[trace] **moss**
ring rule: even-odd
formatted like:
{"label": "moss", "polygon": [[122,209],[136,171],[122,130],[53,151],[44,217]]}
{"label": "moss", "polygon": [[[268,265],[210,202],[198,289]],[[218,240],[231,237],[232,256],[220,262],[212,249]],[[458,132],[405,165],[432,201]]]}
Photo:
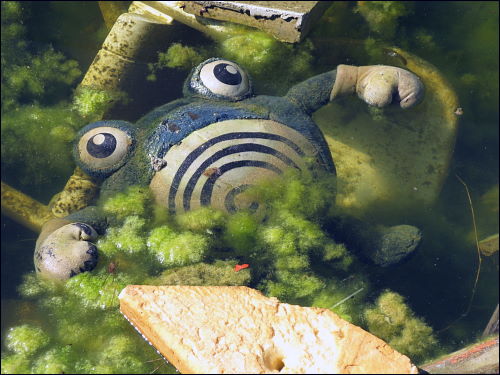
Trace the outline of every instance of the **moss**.
{"label": "moss", "polygon": [[480,202],[485,208],[491,212],[498,214],[499,210],[499,198],[500,196],[499,185],[497,184],[489,188],[480,198]]}
{"label": "moss", "polygon": [[385,39],[392,39],[395,35],[398,28],[398,18],[408,15],[413,11],[413,2],[393,1],[359,1],[356,9],[365,19],[371,30],[378,34],[380,36]]}
{"label": "moss", "polygon": [[158,63],[161,66],[172,68],[179,68],[188,70],[191,69],[202,62],[206,58],[203,53],[198,52],[198,51],[191,47],[183,45],[179,43],[174,43],[168,48],[167,52],[158,54],[159,58]]}
{"label": "moss", "polygon": [[163,266],[167,267],[188,265],[202,261],[208,250],[209,246],[208,240],[202,235],[190,232],[176,233],[168,227],[164,226],[152,230],[147,242],[149,250]]}
{"label": "moss", "polygon": [[414,43],[418,44],[420,48],[424,49],[428,51],[432,51],[436,53],[440,53],[442,52],[435,41],[435,39],[433,35],[429,33],[429,31],[425,29],[421,28],[422,29],[417,29],[414,34]]}
{"label": "moss", "polygon": [[29,187],[37,186],[40,190],[47,189],[52,191],[54,185],[63,185],[71,174],[75,166],[71,154],[71,142],[75,139],[76,131],[85,123],[77,114],[69,109],[67,105],[63,104],[48,108],[35,105],[23,106],[2,115],[1,130],[2,134],[1,141],[2,175],[7,174],[14,183]]}
{"label": "moss", "polygon": [[223,261],[219,260],[212,264],[200,263],[183,267],[165,270],[160,276],[147,280],[147,285],[192,285],[196,286],[211,285],[229,285],[227,286],[249,285],[250,279],[250,269],[243,269],[237,272],[233,269],[237,262],[235,261]]}
{"label": "moss", "polygon": [[278,270],[286,269],[287,270],[302,270],[309,267],[309,260],[307,256],[303,255],[293,255],[286,257],[279,257],[276,261],[275,265]]}
{"label": "moss", "polygon": [[102,371],[108,368],[105,373],[144,373],[146,369],[142,360],[136,355],[135,342],[132,338],[126,335],[120,334],[119,335],[115,335],[106,340],[103,346],[103,350],[100,352],[98,362],[98,367],[102,367]]}
{"label": "moss", "polygon": [[30,373],[30,360],[23,355],[17,354],[9,355],[3,356],[2,354],[1,363],[1,374],[26,374]]}
{"label": "moss", "polygon": [[118,103],[127,104],[130,99],[126,93],[121,91],[112,91],[95,88],[87,86],[80,86],[76,91],[73,97],[73,109],[76,111],[89,122],[100,120],[109,108]]}
{"label": "moss", "polygon": [[42,52],[40,56],[32,56],[30,64],[26,66],[14,66],[5,81],[9,88],[19,98],[25,100],[35,98],[49,97],[54,95],[58,87],[71,86],[82,73],[78,68],[78,63],[73,60],[68,60],[60,53],[55,51],[50,47]]}
{"label": "moss", "polygon": [[394,292],[386,290],[377,299],[374,307],[365,309],[364,314],[368,328],[370,332],[388,342],[393,348],[410,357],[414,362],[418,363],[435,355],[437,340],[432,329],[422,320],[416,317],[413,312],[405,302],[402,296]]}
{"label": "moss", "polygon": [[41,355],[34,363],[32,367],[32,373],[41,374],[52,374],[73,373],[74,365],[79,356],[69,344],[65,346],[51,349]]}
{"label": "moss", "polygon": [[143,233],[146,221],[138,216],[128,216],[121,227],[116,228],[116,227],[109,228],[105,239],[99,240],[98,247],[101,251],[109,257],[115,255],[119,252],[138,253],[142,252],[146,250],[146,245]]}
{"label": "moss", "polygon": [[223,228],[226,223],[226,215],[221,211],[220,211],[207,206],[201,208],[176,215],[175,220],[180,229],[202,233],[208,233],[210,234]]}
{"label": "moss", "polygon": [[156,63],[149,63],[148,67],[150,74],[145,78],[150,81],[156,81],[156,75],[159,70],[166,68],[179,69],[188,71],[193,68],[204,60],[214,55],[208,49],[186,46],[180,43],[173,43],[167,50],[166,52],[158,52],[158,59]]}
{"label": "moss", "polygon": [[83,342],[91,340],[95,337],[95,333],[91,325],[81,324],[81,322],[75,322],[74,319],[67,318],[65,319],[60,319],[58,323],[57,328],[56,336],[62,345],[72,345],[76,343]]}
{"label": "moss", "polygon": [[316,307],[327,308],[336,313],[344,319],[356,325],[360,325],[363,319],[361,306],[365,304],[366,298],[370,289],[369,281],[367,280],[366,276],[360,273],[354,273],[343,279],[331,277],[326,282],[327,286],[318,293],[312,300],[311,305]]}
{"label": "moss", "polygon": [[306,169],[301,172],[295,169],[287,169],[284,173],[282,179],[265,181],[247,191],[250,196],[255,195],[254,199],[262,202],[270,211],[288,211],[293,213],[298,216],[302,216],[308,220],[319,221],[326,216],[330,216],[334,214],[334,210],[336,190],[336,177],[326,172],[317,170],[311,163],[311,169]]}
{"label": "moss", "polygon": [[126,274],[122,272],[118,272],[115,274],[110,274],[105,272],[101,272],[97,274],[86,272],[77,275],[68,280],[65,285],[67,294],[76,298],[83,307],[94,309],[106,309],[115,308],[119,305],[118,296],[119,292],[128,284],[134,284],[136,281],[133,274]]}
{"label": "moss", "polygon": [[[264,214],[264,221],[249,231],[242,231],[246,236],[242,236],[245,241],[240,241],[246,246],[241,246],[245,251],[236,253],[244,257],[244,261],[264,270],[267,278],[259,286],[266,293],[277,297],[286,302],[308,304],[319,290],[325,286],[328,281],[311,268],[312,260],[323,262],[323,267],[343,272],[347,270],[353,259],[344,246],[335,243],[321,227],[321,222],[334,213],[333,207],[335,192],[332,176],[307,170],[300,174],[293,170],[287,170],[281,179],[265,182],[247,191],[253,199],[262,203]],[[234,223],[238,234],[241,225],[232,216],[228,221],[228,228]],[[235,248],[235,236],[225,241]]]}
{"label": "moss", "polygon": [[18,354],[30,356],[49,344],[49,336],[40,328],[26,324],[16,327],[10,328],[7,334],[5,344],[7,348]]}
{"label": "moss", "polygon": [[[314,48],[313,44],[307,40],[299,44],[282,43],[266,33],[258,30],[237,24],[227,23],[225,27],[226,35],[219,40],[215,44],[201,47],[191,47],[176,43],[172,44],[166,52],[159,53],[157,62],[149,65],[150,74],[146,79],[151,80],[156,80],[156,72],[164,67],[188,70],[210,57],[217,56],[235,61],[247,70],[253,79],[258,91],[264,91],[271,94],[284,94],[290,86],[312,75],[312,52]],[[281,61],[287,61],[287,69],[276,71]]]}
{"label": "moss", "polygon": [[264,32],[252,30],[242,26],[240,27],[234,25],[230,30],[230,37],[223,41],[221,45],[222,51],[228,56],[235,60],[247,69],[255,74],[262,74],[268,66],[269,62],[275,59],[276,55],[269,52],[274,48],[279,48],[281,43]]}
{"label": "moss", "polygon": [[279,210],[277,220],[283,223],[286,230],[290,231],[296,235],[298,248],[300,252],[308,252],[324,246],[327,239],[324,233],[316,223],[299,216],[294,212],[282,210]]}
{"label": "moss", "polygon": [[117,374],[127,372],[133,374],[141,374],[145,372],[146,367],[143,360],[136,355],[129,353],[118,358],[114,357],[110,360],[104,359],[100,362],[98,364],[96,368],[96,373],[106,373]]}
{"label": "moss", "polygon": [[[227,27],[229,36],[217,45],[217,55],[235,61],[247,70],[254,79],[258,91],[262,90],[270,94],[283,94],[292,85],[312,75],[312,52],[314,47],[310,41],[305,41],[299,44],[281,43],[267,33],[236,24],[232,24]],[[287,69],[277,70],[276,67],[283,61],[287,61]]]}
{"label": "moss", "polygon": [[237,252],[235,254],[244,255],[253,250],[254,250],[256,243],[256,238],[258,226],[258,220],[255,216],[248,212],[239,212],[233,215],[227,223],[224,234],[224,240],[228,246],[232,247]]}
{"label": "moss", "polygon": [[390,343],[392,347],[399,351],[408,355],[417,363],[422,363],[424,360],[434,358],[436,354],[437,340],[433,331],[433,329],[420,319],[416,318],[412,318],[405,323],[404,327],[399,336],[395,337]]}
{"label": "moss", "polygon": [[293,303],[297,303],[299,299],[312,296],[324,287],[325,285],[324,281],[312,274],[303,272],[298,273],[293,270],[276,270],[276,281],[269,281],[265,283],[265,289],[267,295],[276,297],[282,301],[285,301]]}
{"label": "moss", "polygon": [[60,53],[56,51],[50,46],[31,46],[26,39],[27,30],[23,24],[26,11],[25,6],[17,2],[2,2],[2,23],[1,27],[2,57],[2,111],[12,110],[20,103],[31,103],[35,101],[41,101],[45,104],[53,104],[70,93],[69,87],[81,76],[81,72],[78,68],[78,63],[73,60],[68,60]]}
{"label": "moss", "polygon": [[150,208],[151,200],[152,199],[150,190],[146,187],[136,185],[128,188],[125,192],[116,194],[116,195],[106,200],[102,205],[104,212],[109,215],[122,222],[127,216],[135,216],[144,217]]}
{"label": "moss", "polygon": [[[26,39],[27,29],[24,22],[31,5],[17,2],[2,2],[1,48],[2,68],[1,78],[2,84],[1,96],[2,108],[1,150],[2,166],[2,178],[17,187],[23,188],[24,192],[33,193],[26,189],[30,187],[39,195],[54,193],[53,186],[64,184],[74,168],[70,150],[70,142],[74,139],[76,131],[85,123],[78,114],[72,111],[65,101],[71,94],[71,90],[81,75],[76,61],[66,59],[63,54],[54,50],[51,46],[30,43]],[[48,195],[41,198],[48,199]]]}
{"label": "moss", "polygon": [[44,295],[47,293],[54,293],[60,289],[60,284],[52,281],[41,278],[38,278],[35,272],[31,272],[24,275],[22,284],[18,288],[20,295],[26,298],[32,298]]}

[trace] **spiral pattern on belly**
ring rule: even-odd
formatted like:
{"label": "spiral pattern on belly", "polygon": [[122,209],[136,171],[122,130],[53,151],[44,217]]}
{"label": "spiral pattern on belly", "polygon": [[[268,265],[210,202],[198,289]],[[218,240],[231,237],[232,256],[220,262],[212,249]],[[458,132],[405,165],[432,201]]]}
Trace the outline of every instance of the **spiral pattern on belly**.
{"label": "spiral pattern on belly", "polygon": [[215,123],[193,132],[179,144],[172,146],[163,158],[167,163],[166,167],[154,175],[150,186],[158,203],[168,207],[171,212],[181,212],[208,205],[231,212],[243,209],[258,210],[259,202],[251,201],[245,195],[245,191],[262,179],[273,178],[283,173],[286,168],[304,169],[304,156],[316,157],[317,151],[311,142],[299,132],[287,126],[271,120],[242,120],[238,119]]}

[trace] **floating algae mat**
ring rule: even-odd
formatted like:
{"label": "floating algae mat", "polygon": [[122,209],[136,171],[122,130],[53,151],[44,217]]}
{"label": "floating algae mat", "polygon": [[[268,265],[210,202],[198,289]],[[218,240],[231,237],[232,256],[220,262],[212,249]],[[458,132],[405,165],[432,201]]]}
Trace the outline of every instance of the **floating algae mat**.
{"label": "floating algae mat", "polygon": [[[128,325],[118,312],[118,293],[128,284],[169,285],[249,285],[281,300],[299,304],[329,307],[345,318],[359,325],[364,322],[397,349],[417,359],[427,357],[436,347],[436,341],[431,328],[415,315],[399,294],[388,290],[373,291],[365,267],[342,245],[332,240],[332,234],[321,229],[335,212],[333,205],[335,178],[328,176],[317,178],[304,172],[288,171],[282,180],[256,186],[249,194],[257,194],[267,209],[264,223],[249,211],[230,215],[208,208],[202,208],[179,215],[166,216],[162,208],[152,205],[149,189],[134,186],[102,203],[103,210],[114,219],[114,224],[97,243],[100,253],[99,266],[93,271],[79,274],[61,285],[42,280],[33,273],[25,275],[18,291],[26,300],[33,318],[6,331],[5,346],[11,354],[3,357],[3,367],[8,372],[32,371],[37,372],[150,372],[155,353]],[[369,292],[380,294],[375,303],[368,303]],[[237,263],[251,265],[238,270]],[[390,317],[390,326],[383,317]]]}
{"label": "floating algae mat", "polygon": [[[480,241],[498,232],[498,3],[433,3],[432,7],[415,2],[337,3],[327,11],[306,39],[298,46],[280,44],[262,34],[237,30],[231,39],[215,42],[199,38],[199,33],[182,27],[177,46],[163,55],[177,75],[187,76],[190,68],[213,54],[238,61],[251,72],[259,94],[282,95],[290,85],[334,68],[338,64],[367,64],[386,63],[403,67],[412,57],[397,49],[384,49],[377,46],[399,46],[436,66],[458,95],[459,130],[455,150],[442,191],[424,182],[436,171],[415,162],[416,173],[404,175],[412,160],[422,160],[446,151],[413,148],[390,150],[372,163],[377,167],[366,171],[349,165],[350,172],[379,178],[375,193],[366,185],[350,190],[341,179],[288,172],[280,182],[256,187],[253,193],[268,203],[264,222],[247,211],[229,215],[207,208],[172,216],[154,206],[147,190],[136,185],[100,204],[114,220],[106,235],[98,241],[100,259],[97,268],[58,285],[36,279],[32,259],[36,235],[2,216],[2,373],[175,373],[118,312],[118,294],[127,284],[173,285],[248,285],[289,303],[328,308],[381,338],[419,364],[462,347],[479,338],[498,302],[498,252],[482,256],[480,280],[475,284],[478,261],[467,193],[455,174],[467,183],[474,207]],[[78,3],[52,2],[19,6],[16,2],[2,2],[2,180],[45,203],[62,188],[72,171],[71,143],[76,132],[89,121],[70,95],[107,34],[96,3],[83,9]],[[423,241],[413,257],[386,269],[364,263],[341,242],[330,221],[341,210],[358,214],[370,221],[387,225],[412,224],[423,231]],[[314,116],[332,146],[368,147],[372,131],[386,132],[388,148],[393,138],[410,133],[426,119],[426,113],[398,113],[398,109],[373,110],[354,98],[326,106]],[[406,176],[422,178],[414,183],[418,191],[403,192]],[[437,203],[411,198],[425,195],[425,188],[439,196]],[[55,33],[53,23],[59,23],[67,35]],[[189,47],[189,62],[178,59]],[[279,61],[290,61],[292,74]],[[74,33],[79,24],[87,35]],[[324,46],[337,45],[338,54]],[[331,147],[334,158],[342,148]],[[392,155],[402,160],[382,160]],[[340,158],[336,169],[344,168]],[[432,118],[427,126],[440,121]]]}

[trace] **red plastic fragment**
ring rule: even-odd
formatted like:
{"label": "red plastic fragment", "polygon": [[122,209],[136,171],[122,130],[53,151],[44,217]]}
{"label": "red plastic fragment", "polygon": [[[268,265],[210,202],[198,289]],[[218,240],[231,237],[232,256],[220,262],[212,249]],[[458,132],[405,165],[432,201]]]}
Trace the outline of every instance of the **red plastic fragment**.
{"label": "red plastic fragment", "polygon": [[241,265],[237,264],[236,266],[235,264],[234,271],[237,272],[242,269],[248,268],[249,266],[249,264],[243,264]]}

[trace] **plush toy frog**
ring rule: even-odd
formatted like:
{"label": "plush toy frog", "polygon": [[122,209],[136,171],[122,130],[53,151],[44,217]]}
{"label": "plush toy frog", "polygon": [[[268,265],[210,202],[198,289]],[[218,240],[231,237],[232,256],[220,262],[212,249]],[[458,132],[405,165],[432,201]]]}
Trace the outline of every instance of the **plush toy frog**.
{"label": "plush toy frog", "polygon": [[[183,98],[158,107],[134,124],[123,121],[99,121],[88,125],[79,132],[74,150],[77,165],[90,175],[102,181],[100,196],[105,199],[132,185],[149,186],[158,204],[173,212],[180,212],[208,205],[230,212],[246,209],[257,210],[260,203],[247,200],[244,191],[262,179],[272,178],[281,174],[286,167],[305,168],[305,159],[314,160],[318,167],[336,173],[330,152],[321,132],[310,117],[315,111],[338,97],[355,93],[369,105],[382,107],[396,101],[403,109],[414,105],[423,97],[423,85],[417,76],[400,68],[379,65],[359,67],[340,65],[334,70],[313,77],[292,87],[284,97],[253,95],[251,81],[246,72],[234,62],[212,57],[196,67],[185,82]],[[97,264],[98,250],[92,242],[106,230],[107,219],[100,209],[91,206],[61,219],[54,219],[45,224],[37,242],[34,257],[37,274],[47,278],[64,280],[82,272],[92,270]],[[370,231],[371,247],[384,249],[394,256],[387,263],[394,263],[416,248],[420,238],[418,229],[411,226],[398,226],[382,231]]]}

